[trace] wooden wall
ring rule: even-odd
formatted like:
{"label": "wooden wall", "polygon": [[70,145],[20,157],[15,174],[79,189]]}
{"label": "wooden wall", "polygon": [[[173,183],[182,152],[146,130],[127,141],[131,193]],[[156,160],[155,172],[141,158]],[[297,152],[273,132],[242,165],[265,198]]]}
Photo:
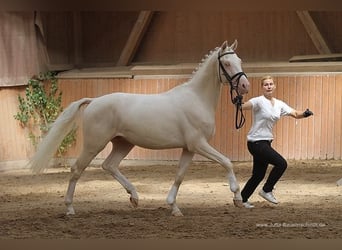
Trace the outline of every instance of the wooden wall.
{"label": "wooden wall", "polygon": [[174,62],[191,62],[200,60],[200,56],[206,53],[206,48],[213,48],[220,45],[224,40],[228,40],[231,44],[236,38],[239,42],[238,50],[240,56],[245,62],[262,61],[286,61],[294,55],[303,54],[315,54],[317,52],[299,19],[295,11],[253,12],[159,12],[154,15],[151,23],[141,44],[141,47],[135,58],[135,62],[167,62],[167,60]]}
{"label": "wooden wall", "polygon": [[14,116],[17,112],[18,105],[17,94],[24,94],[24,87],[14,87],[12,88],[0,88],[0,113],[1,117],[0,124],[0,161],[24,160],[28,158],[33,152],[32,148],[29,141],[25,130],[20,127],[18,123],[14,118]]}
{"label": "wooden wall", "polygon": [[[341,143],[342,121],[341,109],[342,83],[341,64],[332,62],[314,63],[307,68],[306,64],[297,63],[285,64],[292,56],[318,53],[309,36],[295,11],[210,11],[206,12],[186,11],[155,12],[143,38],[140,43],[131,65],[123,69],[120,77],[98,67],[115,66],[119,58],[139,14],[138,11],[104,12],[88,11],[86,12],[42,12],[46,45],[50,59],[51,70],[81,69],[85,67],[95,67],[94,71],[98,71],[97,78],[77,77],[60,79],[60,87],[64,93],[63,102],[65,106],[77,99],[87,96],[97,96],[116,91],[143,93],[154,93],[163,91],[186,81],[194,66],[210,50],[220,45],[226,39],[230,44],[235,39],[239,39],[238,54],[243,59],[245,71],[248,75],[253,87],[246,99],[260,94],[258,78],[264,72],[274,72],[278,87],[276,96],[297,109],[311,108],[315,114],[312,118],[301,120],[284,118],[276,125],[274,146],[288,159],[342,159],[342,149]],[[24,94],[25,86],[24,87],[0,88],[0,162],[27,160],[34,152],[25,132],[13,117],[17,110],[17,94]],[[232,118],[234,111],[228,96],[228,89],[224,86],[217,112],[217,132],[211,143],[220,151],[236,162],[251,159],[246,147],[246,134],[251,124],[251,113],[246,113],[247,121],[245,127],[237,131]],[[342,18],[341,11],[309,11],[312,17],[333,53],[340,53],[342,49],[342,35],[341,30]],[[131,159],[169,160],[179,159],[179,150],[169,150],[157,151],[136,149],[127,157]],[[80,150],[82,138],[79,137],[76,147],[71,150],[68,157],[75,158]],[[154,72],[156,67],[162,68],[166,65],[175,65],[162,73]],[[97,156],[102,159],[110,152],[108,147]],[[137,74],[143,75],[132,79],[128,79]],[[272,69],[274,65],[278,65],[276,70]],[[147,74],[157,74],[160,76],[152,76]]]}
{"label": "wooden wall", "polygon": [[[288,159],[342,159],[341,133],[342,129],[342,99],[342,74],[317,73],[313,74],[279,75],[274,77],[277,85],[276,97],[283,100],[296,109],[303,110],[308,107],[314,112],[314,116],[307,119],[297,120],[286,117],[279,121],[274,130],[276,138],[273,145]],[[63,92],[63,102],[65,106],[75,100],[85,97],[94,97],[113,92],[158,93],[173,87],[186,81],[187,77],[178,77],[161,76],[157,77],[130,79],[101,78],[95,79],[59,79],[60,88]],[[0,153],[0,161],[24,160],[32,155],[33,150],[25,132],[12,117],[17,111],[17,95],[24,92],[24,88],[0,88],[0,98],[1,102],[0,109],[1,118],[0,131],[1,144]],[[233,106],[230,102],[228,88],[223,87],[217,111],[217,132],[211,143],[214,147],[234,161],[243,161],[251,159],[246,147],[246,135],[251,124],[251,113],[246,111],[246,125],[240,130],[235,130],[233,117],[234,113]],[[128,159],[169,160],[179,159],[179,150],[147,150],[136,148],[129,154]],[[259,77],[248,76],[253,88],[245,99],[261,94],[260,89]],[[79,153],[82,141],[80,136],[75,147],[70,151],[69,157],[74,158]],[[105,158],[111,147],[107,148],[99,154],[97,158]],[[196,156],[197,161],[204,159]]]}
{"label": "wooden wall", "polygon": [[[211,49],[221,45],[226,39],[231,44],[236,38],[239,42],[238,52],[245,62],[275,61],[288,61],[292,56],[317,54],[318,52],[295,11],[161,11],[155,11],[144,36],[138,46],[137,51],[132,61],[133,64],[173,64],[183,62],[189,63],[197,62]],[[52,69],[79,67],[115,66],[138,16],[139,12],[120,11],[122,12],[81,11],[83,12],[41,12],[46,36],[46,43]],[[342,11],[311,11],[310,13],[320,32],[324,37],[332,53],[340,53],[342,49],[342,34],[341,30],[342,18]]]}

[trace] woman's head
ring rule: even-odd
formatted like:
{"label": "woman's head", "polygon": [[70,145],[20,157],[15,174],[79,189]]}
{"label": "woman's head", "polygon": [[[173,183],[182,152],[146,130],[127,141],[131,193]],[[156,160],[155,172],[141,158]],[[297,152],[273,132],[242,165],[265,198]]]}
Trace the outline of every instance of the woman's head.
{"label": "woman's head", "polygon": [[273,77],[269,75],[266,75],[262,77],[261,80],[261,86],[263,86],[265,80],[272,80],[273,82]]}
{"label": "woman's head", "polygon": [[276,87],[275,85],[272,77],[268,75],[261,77],[261,85],[263,92],[264,96],[268,97],[272,97],[272,95]]}

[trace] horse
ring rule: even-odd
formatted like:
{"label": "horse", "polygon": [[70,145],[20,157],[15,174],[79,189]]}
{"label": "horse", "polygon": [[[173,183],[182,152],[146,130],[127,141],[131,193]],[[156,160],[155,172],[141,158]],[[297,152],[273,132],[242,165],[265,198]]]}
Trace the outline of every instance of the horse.
{"label": "horse", "polygon": [[94,98],[83,98],[73,102],[63,111],[52,125],[49,131],[39,144],[34,156],[30,159],[28,164],[34,174],[42,173],[48,166],[49,161],[54,155],[62,140],[75,125],[77,116],[82,115],[83,133],[84,140],[82,151],[71,168],[71,174],[65,198],[66,214],[71,215],[75,214],[73,200],[76,184],[85,169],[99,152],[111,141],[112,150],[102,164],[102,168],[110,173],[126,190],[130,197],[130,201],[133,207],[137,207],[139,198],[135,187],[119,170],[119,164],[136,145],[148,149],[162,149],[181,148],[182,152],[179,161],[179,165],[174,182],[170,189],[166,200],[172,211],[170,215],[177,216],[183,215],[176,203],[176,197],[186,171],[192,161],[194,154],[198,154],[218,163],[226,169],[230,188],[234,195],[233,202],[235,206],[242,207],[242,199],[239,184],[236,178],[231,160],[212,147],[208,142],[215,132],[215,112],[221,92],[221,86],[230,84],[231,88],[241,96],[249,92],[249,82],[246,75],[241,68],[241,60],[235,52],[237,45],[237,39],[229,46],[227,41],[207,54],[187,82],[183,83],[164,92],[156,94],[139,94],[116,92]]}

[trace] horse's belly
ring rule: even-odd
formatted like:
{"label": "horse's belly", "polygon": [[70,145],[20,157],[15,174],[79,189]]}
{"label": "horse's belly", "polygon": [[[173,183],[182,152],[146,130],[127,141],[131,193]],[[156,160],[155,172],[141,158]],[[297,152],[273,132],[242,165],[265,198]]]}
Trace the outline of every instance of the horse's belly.
{"label": "horse's belly", "polygon": [[145,126],[139,128],[135,127],[134,129],[130,129],[127,126],[120,135],[128,141],[133,144],[144,148],[153,149],[164,149],[185,147],[185,139],[181,136],[179,131],[175,130],[166,129],[166,128],[162,126],[158,126],[158,124],[154,127],[143,127]]}

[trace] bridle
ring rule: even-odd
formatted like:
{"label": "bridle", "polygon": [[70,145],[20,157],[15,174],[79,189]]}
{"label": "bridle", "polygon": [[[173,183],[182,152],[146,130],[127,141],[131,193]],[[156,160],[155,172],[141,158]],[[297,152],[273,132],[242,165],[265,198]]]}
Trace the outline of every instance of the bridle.
{"label": "bridle", "polygon": [[[234,50],[229,52],[226,52],[222,54],[218,53],[219,69],[219,77],[222,84],[221,71],[222,69],[223,74],[229,83],[230,85],[230,94],[232,103],[236,105],[235,125],[236,129],[238,129],[242,128],[245,122],[245,117],[242,110],[242,102],[243,96],[239,94],[238,87],[240,83],[240,77],[245,76],[247,79],[247,75],[242,71],[235,74],[231,77],[227,72],[224,67],[220,59],[224,56],[228,54],[235,54]],[[233,83],[235,80],[236,84],[234,85]],[[240,114],[240,119],[239,116],[239,112]],[[235,92],[235,96],[234,94],[233,92]]]}

